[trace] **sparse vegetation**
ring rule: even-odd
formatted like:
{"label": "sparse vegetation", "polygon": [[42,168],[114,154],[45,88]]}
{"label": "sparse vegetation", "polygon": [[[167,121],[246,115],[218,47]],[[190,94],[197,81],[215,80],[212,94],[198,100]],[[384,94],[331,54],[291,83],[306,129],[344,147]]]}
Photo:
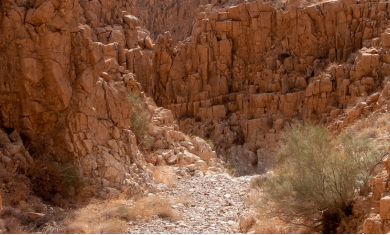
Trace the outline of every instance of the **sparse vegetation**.
{"label": "sparse vegetation", "polygon": [[370,115],[366,118],[361,119],[355,122],[350,128],[354,130],[359,133],[357,134],[360,135],[364,135],[373,139],[382,138],[390,134],[390,114],[388,113],[375,113],[377,114],[372,114]]}
{"label": "sparse vegetation", "polygon": [[241,232],[243,233],[247,233],[252,227],[256,222],[255,217],[254,219],[253,215],[248,215],[246,216],[241,218],[239,223],[240,229]]}
{"label": "sparse vegetation", "polygon": [[168,219],[175,220],[179,219],[179,217],[172,208],[172,205],[167,201],[159,197],[155,196],[150,196],[144,198],[137,202],[134,208],[134,212],[139,215],[146,219],[150,219],[151,215],[156,215],[162,218]]}
{"label": "sparse vegetation", "polygon": [[324,226],[324,232],[330,232],[334,230],[339,222],[346,214],[350,207],[356,191],[363,195],[369,193],[368,180],[373,169],[383,155],[383,150],[369,138],[365,136],[357,136],[356,132],[349,129],[334,139],[322,126],[301,125],[285,133],[285,142],[281,147],[277,155],[278,166],[275,170],[276,175],[264,183],[264,198],[271,199],[277,211],[293,217],[300,216],[308,218],[318,214],[321,218]]}
{"label": "sparse vegetation", "polygon": [[141,98],[135,93],[130,92],[127,96],[132,105],[131,125],[131,129],[132,131],[135,135],[139,144],[144,147],[148,148],[152,146],[154,143],[154,137],[150,135],[149,131],[151,122],[149,116],[148,112]]}
{"label": "sparse vegetation", "polygon": [[174,220],[179,219],[179,217],[171,207],[171,204],[167,201],[156,196],[149,196],[151,197],[146,197],[136,202],[134,206],[123,204],[119,201],[115,202],[102,202],[96,201],[83,208],[78,210],[73,213],[69,214],[61,225],[55,229],[51,228],[51,230],[56,230],[61,233],[84,233],[93,234],[97,233],[112,234],[125,233],[128,226],[128,221],[135,221],[140,219],[149,220],[151,216],[156,215],[162,218]]}
{"label": "sparse vegetation", "polygon": [[230,176],[235,177],[236,175],[236,169],[234,164],[230,161],[225,161],[224,167],[226,174],[227,172]]}
{"label": "sparse vegetation", "polygon": [[253,189],[260,189],[264,184],[267,180],[271,179],[275,175],[273,171],[269,171],[261,175],[259,175],[252,177],[250,183],[250,187]]}
{"label": "sparse vegetation", "polygon": [[208,145],[212,148],[213,151],[215,151],[215,145],[211,139],[207,139],[206,141]]}
{"label": "sparse vegetation", "polygon": [[52,161],[42,159],[38,161],[28,170],[27,175],[31,180],[31,188],[37,196],[42,197],[42,199],[55,205],[60,206],[65,208],[67,207],[72,196],[75,196],[75,190],[80,189],[81,183],[78,174],[73,165],[69,164],[64,165],[60,166]]}
{"label": "sparse vegetation", "polygon": [[299,229],[293,227],[290,225],[276,218],[266,219],[262,218],[262,220],[257,220],[257,223],[253,225],[252,229],[255,234],[283,234],[300,233],[296,231]]}
{"label": "sparse vegetation", "polygon": [[64,183],[68,184],[70,186],[75,188],[79,188],[81,185],[81,183],[80,178],[75,166],[74,165],[70,163],[65,163],[67,164],[61,165],[60,164],[59,169],[64,179]]}

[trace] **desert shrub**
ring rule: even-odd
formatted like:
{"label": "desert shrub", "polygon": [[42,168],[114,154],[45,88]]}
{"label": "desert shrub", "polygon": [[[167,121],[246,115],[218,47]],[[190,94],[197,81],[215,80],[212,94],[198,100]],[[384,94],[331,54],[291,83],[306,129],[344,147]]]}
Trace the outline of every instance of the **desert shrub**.
{"label": "desert shrub", "polygon": [[253,189],[261,189],[266,181],[270,179],[275,176],[274,172],[273,171],[269,171],[261,175],[252,176],[252,177],[249,183],[250,183],[250,187]]}
{"label": "desert shrub", "polygon": [[149,131],[151,122],[149,117],[148,112],[141,98],[135,93],[130,92],[127,96],[132,105],[131,125],[131,129],[132,131],[135,135],[137,139],[138,144],[147,148],[152,146],[154,142],[154,138],[150,135]]}
{"label": "desert shrub", "polygon": [[66,207],[74,195],[75,191],[81,186],[81,182],[76,170],[74,166],[70,164],[60,165],[57,164],[53,161],[42,159],[38,161],[28,170],[27,175],[30,179],[31,183],[31,188],[37,196],[41,197],[45,201],[52,203],[57,206]]}
{"label": "desert shrub", "polygon": [[61,165],[60,164],[59,169],[64,179],[64,183],[77,189],[78,188],[82,185],[81,184],[80,178],[75,166],[74,165],[70,163],[65,163],[67,164]]}
{"label": "desert shrub", "polygon": [[215,151],[215,145],[211,139],[207,139],[206,141],[208,145],[212,148],[213,151]]}
{"label": "desert shrub", "polygon": [[236,171],[237,171],[235,166],[233,162],[229,160],[228,160],[226,161],[225,162],[224,167],[226,174],[227,172],[230,176],[235,177],[236,175]]}
{"label": "desert shrub", "polygon": [[373,143],[371,139],[364,136],[359,138],[356,133],[349,129],[334,139],[322,126],[301,125],[286,132],[284,136],[285,140],[277,154],[278,165],[275,171],[276,175],[264,183],[264,199],[270,198],[278,210],[286,215],[299,216],[310,218],[319,213],[322,219],[325,232],[333,231],[349,209],[357,189],[363,194],[369,193],[368,181],[372,170],[381,159],[382,155],[377,145]]}
{"label": "desert shrub", "polygon": [[33,190],[37,196],[42,197],[43,200],[47,201],[51,201],[54,195],[64,192],[63,181],[63,177],[61,173],[56,164],[49,162],[39,161],[29,170],[28,175],[31,180],[31,186]]}

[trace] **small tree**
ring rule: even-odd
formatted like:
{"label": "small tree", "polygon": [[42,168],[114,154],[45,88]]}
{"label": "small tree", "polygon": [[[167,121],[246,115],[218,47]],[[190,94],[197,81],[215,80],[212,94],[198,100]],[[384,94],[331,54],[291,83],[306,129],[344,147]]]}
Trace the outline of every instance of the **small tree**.
{"label": "small tree", "polygon": [[132,131],[135,135],[139,144],[145,147],[150,147],[152,146],[154,142],[154,138],[149,134],[150,126],[151,122],[149,117],[148,116],[148,112],[146,109],[145,105],[140,97],[135,93],[130,92],[127,96],[132,105],[131,125],[131,129]]}
{"label": "small tree", "polygon": [[272,200],[273,206],[286,215],[310,218],[319,213],[322,217],[325,233],[335,229],[337,225],[350,207],[355,194],[355,190],[360,190],[361,193],[368,193],[369,186],[368,182],[370,174],[375,166],[381,159],[382,155],[373,141],[366,137],[358,137],[356,132],[348,130],[334,139],[322,126],[301,125],[285,133],[285,140],[277,154],[277,161],[278,165],[275,170],[276,176],[265,182],[263,187],[265,194],[263,199]]}

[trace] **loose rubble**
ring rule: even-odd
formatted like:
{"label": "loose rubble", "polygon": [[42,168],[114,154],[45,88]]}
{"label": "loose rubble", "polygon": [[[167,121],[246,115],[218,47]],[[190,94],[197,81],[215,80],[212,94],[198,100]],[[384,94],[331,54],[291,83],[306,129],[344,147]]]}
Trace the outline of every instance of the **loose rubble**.
{"label": "loose rubble", "polygon": [[[246,176],[234,178],[227,174],[215,174],[210,172],[206,172],[205,176],[195,176],[185,179],[181,179],[177,185],[173,186],[171,190],[164,190],[155,194],[161,197],[169,199],[172,203],[173,207],[182,218],[177,221],[170,221],[155,217],[149,222],[141,221],[137,224],[131,226],[128,233],[164,233],[173,234],[177,233],[196,234],[214,234],[218,233],[229,234],[240,232],[239,223],[239,218],[245,216],[250,212],[251,206],[245,205],[244,201],[249,193],[249,186],[250,176]],[[178,172],[183,170],[177,167]]]}

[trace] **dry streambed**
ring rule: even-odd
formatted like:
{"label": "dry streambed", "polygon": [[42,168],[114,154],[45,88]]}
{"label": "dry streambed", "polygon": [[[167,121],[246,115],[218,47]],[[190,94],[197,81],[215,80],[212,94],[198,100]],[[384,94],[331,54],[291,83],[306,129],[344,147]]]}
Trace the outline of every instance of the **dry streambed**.
{"label": "dry streambed", "polygon": [[206,174],[205,176],[183,179],[169,189],[163,185],[159,185],[161,190],[156,196],[166,199],[172,203],[172,207],[178,215],[178,219],[175,220],[167,218],[162,218],[158,216],[152,216],[149,221],[139,220],[130,223],[129,233],[190,233],[194,234],[199,233],[240,233],[239,223],[239,219],[249,214],[252,208],[245,204],[245,198],[248,197],[250,176],[233,178],[226,174],[216,174],[212,175]]}

